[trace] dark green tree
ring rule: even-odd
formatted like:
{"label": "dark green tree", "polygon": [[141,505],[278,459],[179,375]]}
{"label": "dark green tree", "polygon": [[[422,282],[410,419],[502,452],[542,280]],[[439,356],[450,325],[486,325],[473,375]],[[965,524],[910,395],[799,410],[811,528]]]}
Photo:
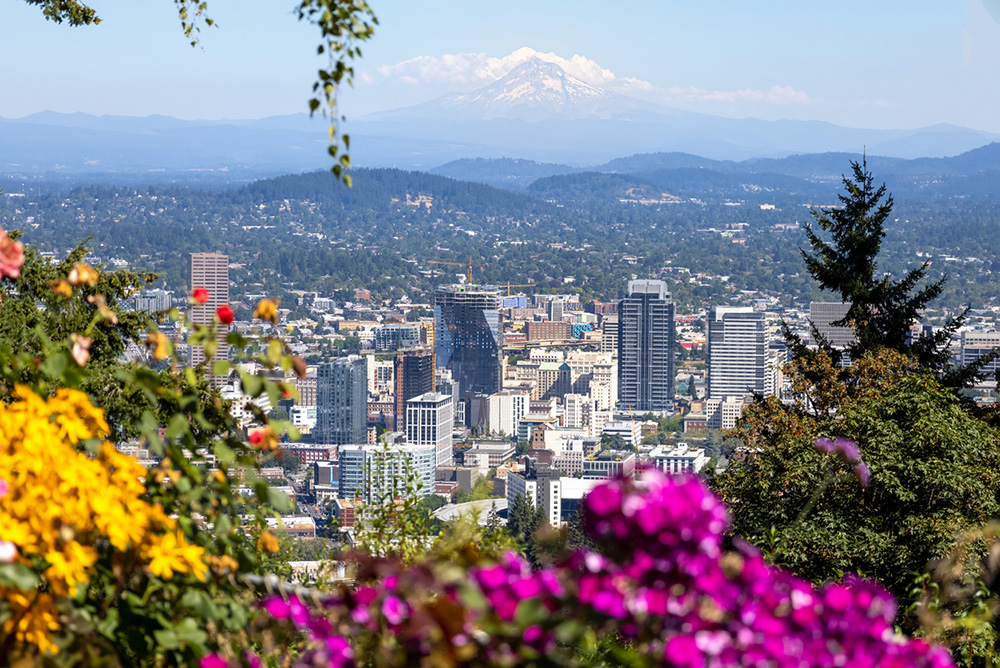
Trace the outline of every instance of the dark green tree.
{"label": "dark green tree", "polygon": [[[835,293],[849,306],[846,316],[833,324],[852,328],[856,338],[847,350],[852,358],[859,358],[869,351],[886,348],[906,353],[916,359],[920,367],[934,371],[947,385],[957,387],[969,386],[981,378],[980,369],[990,360],[984,359],[965,368],[951,368],[949,347],[952,336],[965,321],[965,312],[949,320],[939,332],[911,341],[910,327],[919,320],[922,312],[943,290],[945,277],[920,287],[927,274],[928,262],[909,271],[899,280],[878,272],[878,258],[885,235],[885,224],[892,211],[894,198],[886,193],[885,183],[877,187],[865,161],[851,162],[852,176],[843,178],[845,193],[838,195],[842,207],[813,211],[814,225],[806,225],[806,234],[812,251],[800,250],[808,271],[823,290]],[[841,356],[813,326],[813,335],[823,349],[836,360]],[[796,355],[807,355],[808,351],[786,327],[786,334]]]}
{"label": "dark green tree", "polygon": [[[847,384],[836,378],[837,368],[828,364],[829,384],[817,384],[792,407],[771,398],[751,404],[736,430],[748,447],[735,454],[727,470],[714,478],[712,485],[731,510],[734,532],[769,552],[772,559],[815,581],[834,579],[852,571],[876,579],[904,597],[915,573],[923,572],[930,561],[946,556],[960,535],[1000,516],[1000,433],[962,408],[958,399],[927,370],[918,369],[913,359],[898,352],[883,350],[854,361]],[[870,473],[868,485],[863,485],[853,464],[814,447],[817,437],[843,437],[855,442]],[[835,418],[812,408],[836,404]],[[789,368],[794,382],[803,381],[797,366]]]}

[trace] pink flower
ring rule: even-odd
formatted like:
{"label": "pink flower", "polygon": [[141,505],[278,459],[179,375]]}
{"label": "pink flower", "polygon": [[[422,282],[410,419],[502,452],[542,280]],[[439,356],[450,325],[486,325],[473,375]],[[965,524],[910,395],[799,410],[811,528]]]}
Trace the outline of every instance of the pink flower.
{"label": "pink flower", "polygon": [[20,269],[24,261],[24,252],[22,242],[11,240],[4,231],[0,228],[0,277],[19,278]]}
{"label": "pink flower", "polygon": [[5,497],[9,492],[9,484],[2,478],[0,478],[0,498]]}
{"label": "pink flower", "polygon": [[394,596],[388,596],[384,601],[382,607],[382,614],[391,625],[400,625],[405,618],[407,611],[407,606],[398,598]]}
{"label": "pink flower", "polygon": [[199,662],[199,668],[227,668],[229,662],[221,656],[215,653],[204,656]]}
{"label": "pink flower", "polygon": [[92,338],[73,333],[71,337],[73,344],[71,353],[73,358],[80,367],[85,366],[89,359],[90,355],[89,351],[93,341]]}
{"label": "pink flower", "polygon": [[17,546],[12,542],[0,539],[0,563],[12,563],[18,554]]}

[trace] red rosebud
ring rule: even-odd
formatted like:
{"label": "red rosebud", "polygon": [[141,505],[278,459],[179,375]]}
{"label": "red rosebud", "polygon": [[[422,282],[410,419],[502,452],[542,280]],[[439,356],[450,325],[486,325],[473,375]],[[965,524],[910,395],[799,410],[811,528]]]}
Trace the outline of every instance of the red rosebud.
{"label": "red rosebud", "polygon": [[220,322],[227,325],[233,323],[235,315],[234,312],[228,304],[223,304],[216,310],[216,315]]}
{"label": "red rosebud", "polygon": [[259,446],[264,440],[264,431],[259,429],[249,434],[248,440],[252,445]]}
{"label": "red rosebud", "polygon": [[197,303],[202,304],[208,301],[210,296],[208,290],[202,287],[194,289],[191,294],[191,298]]}

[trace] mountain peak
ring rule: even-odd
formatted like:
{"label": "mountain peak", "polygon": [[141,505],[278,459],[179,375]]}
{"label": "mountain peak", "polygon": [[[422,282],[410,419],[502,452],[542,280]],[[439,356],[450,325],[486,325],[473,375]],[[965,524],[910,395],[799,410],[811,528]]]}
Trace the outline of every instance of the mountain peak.
{"label": "mountain peak", "polygon": [[559,117],[573,117],[578,118],[599,115],[592,112],[594,102],[606,102],[615,96],[600,88],[586,83],[568,73],[559,65],[531,55],[496,81],[483,88],[467,93],[452,94],[445,97],[447,106],[467,108],[478,116],[485,118],[517,118],[531,120]]}

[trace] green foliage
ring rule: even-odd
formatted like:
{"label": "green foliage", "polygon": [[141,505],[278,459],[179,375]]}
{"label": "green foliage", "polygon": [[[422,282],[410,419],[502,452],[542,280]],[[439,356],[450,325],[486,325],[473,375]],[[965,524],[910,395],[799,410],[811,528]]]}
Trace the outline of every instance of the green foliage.
{"label": "green foliage", "polygon": [[[886,348],[913,355],[922,368],[931,369],[953,386],[967,386],[979,379],[978,370],[987,360],[964,370],[949,370],[951,337],[964,323],[965,313],[948,320],[941,331],[910,343],[910,327],[917,322],[928,305],[942,293],[945,281],[943,277],[919,289],[918,285],[926,278],[929,262],[908,271],[897,282],[887,274],[879,276],[877,259],[882,247],[886,222],[893,209],[893,201],[884,184],[877,188],[865,162],[852,162],[853,177],[842,179],[846,193],[838,196],[842,206],[835,209],[813,211],[815,224],[831,238],[827,242],[810,226],[806,226],[806,233],[812,252],[801,251],[807,269],[822,289],[837,293],[843,302],[850,304],[846,317],[834,324],[852,327],[856,340],[847,348],[852,358],[860,357],[869,351]],[[814,327],[813,334],[829,355],[840,357]],[[808,354],[787,331],[800,356]]]}
{"label": "green foliage", "polygon": [[[95,272],[95,281],[74,283],[74,275],[95,271],[77,263],[88,251],[79,246],[62,262],[50,262],[28,247],[19,278],[0,282],[0,400],[10,402],[15,385],[26,386],[44,398],[61,386],[82,390],[106,415],[115,444],[132,439],[147,450],[158,463],[145,478],[146,499],[174,517],[187,542],[203,548],[212,571],[206,583],[183,577],[163,578],[141,570],[135,563],[98,559],[96,573],[64,612],[59,662],[91,664],[99,657],[126,665],[193,665],[209,648],[227,640],[220,634],[243,629],[252,612],[253,598],[235,575],[262,572],[259,552],[242,534],[243,522],[236,512],[241,503],[233,488],[233,473],[240,468],[260,501],[253,524],[263,525],[262,514],[284,503],[256,475],[257,453],[245,443],[227,405],[200,372],[179,366],[169,355],[173,343],[164,337],[156,356],[166,356],[164,368],[154,371],[140,362],[127,362],[124,355],[129,340],[137,343],[161,335],[152,316],[122,311],[117,304],[153,279],[149,275],[126,272]],[[271,380],[247,376],[243,384],[252,396],[268,395],[276,402],[283,389]],[[268,368],[291,368],[292,361],[279,343],[276,354],[256,360]],[[250,340],[230,334],[237,360],[249,359]],[[90,339],[89,360],[73,353],[81,335]],[[230,373],[236,364],[220,360],[211,365],[217,373]],[[214,339],[214,327],[194,331],[192,338]],[[218,471],[208,472],[208,457],[216,459]],[[288,429],[291,425],[273,424],[272,433]]]}
{"label": "green foliage", "polygon": [[492,483],[487,478],[479,477],[470,491],[458,490],[455,495],[455,503],[460,503],[486,500],[494,497]]}
{"label": "green foliage", "polygon": [[403,457],[400,467],[388,444],[383,444],[375,457],[374,466],[365,474],[369,485],[367,497],[368,501],[360,505],[357,516],[356,543],[361,550],[372,556],[385,556],[391,554],[405,562],[412,562],[426,553],[433,542],[432,522],[422,498],[421,483],[417,482],[409,460]]}
{"label": "green foliage", "polygon": [[[815,581],[834,579],[850,571],[877,579],[900,595],[905,595],[910,573],[923,571],[927,564],[948,554],[960,533],[979,527],[1000,514],[1000,433],[966,412],[955,397],[930,374],[898,354],[885,352],[858,359],[851,370],[850,391],[839,394],[835,410],[828,413],[812,411],[813,400],[804,396],[792,407],[771,399],[752,404],[736,430],[749,447],[732,459],[729,469],[715,478],[714,487],[731,509],[734,533],[767,548],[774,560]],[[849,464],[815,448],[813,442],[819,436],[848,438],[856,443],[871,473],[871,482],[863,487]],[[820,406],[830,399],[814,395]]]}

